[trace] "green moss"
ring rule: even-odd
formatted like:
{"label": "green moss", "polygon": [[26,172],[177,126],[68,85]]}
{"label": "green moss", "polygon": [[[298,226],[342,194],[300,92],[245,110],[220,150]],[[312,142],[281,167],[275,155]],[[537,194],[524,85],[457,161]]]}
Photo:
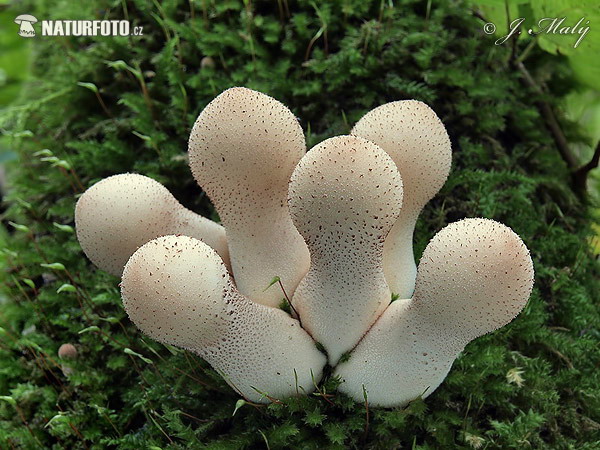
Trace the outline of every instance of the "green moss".
{"label": "green moss", "polygon": [[[104,1],[76,3],[40,2],[26,10],[40,18],[128,18],[145,29],[142,38],[35,38],[34,77],[20,106],[0,116],[0,129],[20,157],[11,169],[5,214],[6,246],[3,251],[0,369],[0,441],[12,448],[199,448],[319,448],[471,448],[480,444],[489,448],[593,448],[600,440],[600,331],[598,266],[586,246],[590,231],[587,210],[568,188],[568,174],[534,106],[532,93],[522,87],[517,74],[506,65],[510,49],[494,45],[463,2],[405,2],[393,9],[381,1],[296,2],[181,1],[149,2]],[[72,229],[73,205],[84,188],[106,176],[132,170],[163,182],[185,206],[210,217],[214,211],[193,180],[185,160],[186,140],[196,115],[220,90],[239,84],[270,94],[291,107],[307,132],[309,146],[348,129],[366,110],[390,100],[414,98],[428,102],[447,125],[454,147],[453,172],[441,193],[426,208],[417,226],[415,248],[418,257],[431,236],[447,223],[469,216],[492,217],[512,227],[530,247],[536,268],[536,286],[528,307],[511,325],[469,344],[438,391],[401,409],[372,409],[335,392],[340,380],[326,379],[314,394],[265,406],[243,405],[232,418],[238,397],[212,369],[188,352],[160,345],[139,333],[128,320],[119,302],[118,279],[95,269],[82,254]],[[73,373],[65,375],[55,353],[65,341],[77,345],[79,357],[68,364]],[[551,66],[534,50],[529,68],[539,67],[569,86],[562,65]],[[215,66],[200,68],[204,56],[213,58]],[[515,368],[523,381],[515,382]]]}

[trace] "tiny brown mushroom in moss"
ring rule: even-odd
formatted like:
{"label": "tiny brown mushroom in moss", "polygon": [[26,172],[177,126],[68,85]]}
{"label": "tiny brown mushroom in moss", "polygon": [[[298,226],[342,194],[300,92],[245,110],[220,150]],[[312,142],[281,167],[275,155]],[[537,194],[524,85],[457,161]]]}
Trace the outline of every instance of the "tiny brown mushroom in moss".
{"label": "tiny brown mushroom in moss", "polygon": [[209,56],[206,56],[201,59],[200,65],[201,69],[214,69],[215,67],[215,62],[213,58]]}
{"label": "tiny brown mushroom in moss", "polygon": [[258,304],[241,295],[234,286],[225,266],[215,251],[201,241],[185,236],[166,236],[148,242],[133,254],[124,269],[121,287],[124,306],[130,318],[142,331],[158,341],[187,349],[201,356],[215,368],[235,390],[251,401],[268,402],[270,398],[281,398],[301,392],[311,392],[314,388],[313,379],[319,381],[326,359],[317,349],[314,342],[297,321],[281,310]]}
{"label": "tiny brown mushroom in moss", "polygon": [[[78,354],[76,347],[73,344],[67,343],[60,345],[58,352],[59,359],[63,360],[67,360],[76,358]],[[71,375],[73,373],[73,369],[68,365],[62,362],[61,369],[64,375],[67,376]]]}
{"label": "tiny brown mushroom in moss", "polygon": [[291,300],[300,317],[303,325],[327,351],[331,365],[335,365],[344,352],[350,351],[391,301],[391,292],[386,282],[383,267],[383,251],[385,238],[400,213],[402,201],[402,180],[394,162],[381,148],[371,142],[357,136],[339,136],[324,141],[309,151],[294,170],[289,187],[289,204],[294,223],[307,242],[311,255],[311,267]]}
{"label": "tiny brown mushroom in moss", "polygon": [[305,243],[292,223],[286,201],[290,175],[306,150],[303,131],[293,113],[279,101],[259,92],[239,87],[226,90],[209,103],[199,116],[192,130],[189,141],[190,166],[195,178],[211,199],[227,231],[232,268],[236,284],[241,293],[258,303],[278,307],[284,295],[277,289],[265,290],[274,277],[280,278],[287,293],[292,294],[300,280],[308,270],[309,256]]}
{"label": "tiny brown mushroom in moss", "polygon": [[401,298],[410,298],[413,292],[416,273],[416,266],[413,253],[413,233],[418,216],[425,205],[440,189],[448,176],[451,164],[451,143],[445,127],[432,109],[424,103],[414,100],[405,100],[388,103],[375,108],[360,119],[350,133],[371,140],[389,154],[398,167],[404,183],[404,202],[400,216],[386,239],[384,254],[384,270],[391,290]]}
{"label": "tiny brown mushroom in moss", "polygon": [[401,406],[420,396],[428,396],[442,383],[455,359],[469,341],[493,331],[511,322],[525,306],[532,290],[534,273],[529,251],[519,237],[509,227],[488,219],[466,219],[447,226],[434,236],[423,253],[419,266],[413,299],[399,300],[391,304],[357,346],[347,362],[339,365],[335,372],[343,381],[339,389],[359,401],[363,400],[363,387],[367,392],[370,404],[380,406]]}
{"label": "tiny brown mushroom in moss", "polygon": [[159,236],[173,234],[184,234],[200,239],[212,247],[228,262],[228,251],[225,231],[222,226],[183,207],[164,186],[151,178],[136,174],[128,173],[106,178],[87,189],[77,202],[75,213],[76,231],[79,242],[86,255],[97,267],[119,277],[127,260],[140,246]]}
{"label": "tiny brown mushroom in moss", "polygon": [[73,344],[67,343],[60,345],[58,352],[58,355],[60,359],[72,359],[76,357],[78,353],[76,348]]}

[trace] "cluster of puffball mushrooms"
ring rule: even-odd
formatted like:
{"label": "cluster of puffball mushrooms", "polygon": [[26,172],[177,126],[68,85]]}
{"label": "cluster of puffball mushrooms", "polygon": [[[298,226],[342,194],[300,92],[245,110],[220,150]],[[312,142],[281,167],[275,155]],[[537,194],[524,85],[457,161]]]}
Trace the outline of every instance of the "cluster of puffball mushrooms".
{"label": "cluster of puffball mushrooms", "polygon": [[[161,184],[145,176],[130,173],[112,176],[93,185],[79,198],[75,212],[77,236],[85,253],[97,267],[121,277],[121,294],[128,316],[143,332],[156,340],[192,351],[210,363],[238,393],[250,401],[263,402],[314,391],[327,363],[341,382],[338,390],[363,403],[366,393],[370,406],[398,406],[432,393],[445,378],[453,362],[468,342],[509,323],[525,306],[533,286],[533,264],[523,241],[509,227],[489,219],[466,219],[448,225],[431,239],[416,268],[411,241],[418,214],[444,183],[451,167],[451,148],[448,134],[436,114],[424,103],[411,100],[387,103],[365,114],[348,135],[329,138],[306,152],[304,133],[297,119],[285,105],[262,93],[239,87],[224,91],[204,108],[193,127],[189,141],[189,163],[194,177],[212,201],[222,222],[222,226],[186,209]],[[281,308],[283,298],[289,299],[291,315]]]}

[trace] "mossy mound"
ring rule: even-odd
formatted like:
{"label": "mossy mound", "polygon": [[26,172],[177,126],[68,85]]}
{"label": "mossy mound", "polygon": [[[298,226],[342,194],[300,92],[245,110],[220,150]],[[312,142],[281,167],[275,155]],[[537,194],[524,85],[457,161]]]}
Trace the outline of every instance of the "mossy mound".
{"label": "mossy mound", "polygon": [[[21,106],[1,116],[0,127],[20,156],[12,166],[6,205],[2,279],[4,297],[1,309],[0,386],[0,441],[5,448],[476,448],[597,448],[600,444],[600,330],[598,266],[588,249],[589,221],[586,208],[570,190],[568,174],[518,74],[507,65],[510,48],[495,45],[481,30],[481,23],[462,2],[405,2],[395,8],[382,1],[347,0],[317,4],[310,1],[182,1],[148,2],[140,1],[42,2],[26,11],[44,19],[129,19],[143,28],[143,37],[35,38],[34,75]],[[212,370],[191,354],[158,344],[140,334],[125,316],[118,292],[118,279],[96,270],[83,255],[73,232],[73,209],[78,194],[103,177],[131,170],[162,181],[185,206],[210,217],[213,210],[192,178],[185,157],[188,133],[199,111],[221,91],[237,84],[265,92],[289,106],[300,119],[311,146],[329,136],[345,133],[366,110],[388,101],[411,97],[429,103],[446,124],[454,146],[453,172],[441,193],[426,208],[417,226],[416,245],[417,257],[431,236],[446,224],[465,217],[485,216],[508,224],[524,239],[534,258],[537,282],[528,307],[512,324],[469,345],[437,392],[402,409],[370,409],[337,393],[335,379],[324,382],[316,395],[260,407],[236,404],[239,399]],[[569,78],[534,53],[535,64],[567,87]],[[59,361],[56,352],[62,343],[73,343],[79,352],[75,359]]]}

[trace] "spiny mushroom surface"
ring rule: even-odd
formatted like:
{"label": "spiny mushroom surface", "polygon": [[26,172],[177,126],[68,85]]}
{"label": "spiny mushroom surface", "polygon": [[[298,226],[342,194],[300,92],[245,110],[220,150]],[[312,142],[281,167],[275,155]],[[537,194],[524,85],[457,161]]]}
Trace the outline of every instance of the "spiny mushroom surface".
{"label": "spiny mushroom surface", "polygon": [[151,241],[136,251],[125,266],[121,286],[124,307],[132,321],[145,333],[161,342],[185,348],[201,356],[223,375],[226,381],[244,397],[256,402],[267,402],[269,397],[281,398],[296,394],[300,390],[309,393],[314,389],[313,379],[319,381],[325,362],[325,356],[318,351],[313,341],[294,319],[281,310],[258,304],[247,299],[236,289],[220,257],[210,247],[198,240],[185,236],[166,236]]}
{"label": "spiny mushroom surface", "polygon": [[297,119],[287,107],[269,96],[244,88],[231,88],[218,96],[202,111],[193,127],[189,141],[190,167],[195,178],[211,199],[227,231],[231,262],[238,288],[244,294],[256,302],[275,307],[279,306],[283,298],[280,292],[274,289],[264,290],[275,276],[280,278],[287,293],[291,295],[309,267],[309,257],[306,245],[292,223],[287,204],[288,183],[293,170],[306,151],[304,135]]}
{"label": "spiny mushroom surface", "polygon": [[384,254],[384,268],[387,280],[393,293],[398,295],[401,299],[410,298],[413,292],[416,273],[416,266],[413,254],[413,233],[419,214],[427,202],[440,190],[448,176],[451,165],[451,146],[449,137],[443,124],[433,110],[424,103],[414,100],[405,100],[384,104],[367,113],[356,124],[350,133],[371,140],[389,154],[398,167],[404,184],[405,198],[400,216],[394,225],[385,243]]}
{"label": "spiny mushroom surface", "polygon": [[[412,250],[412,235],[419,212],[442,185],[450,167],[450,141],[442,124],[430,107],[415,101],[392,102],[367,113],[355,126],[351,135],[328,139],[304,154],[304,138],[297,120],[285,106],[266,95],[243,88],[231,88],[214,99],[198,117],[189,140],[190,164],[196,179],[211,197],[227,230],[183,208],[162,185],[144,176],[128,174],[111,177],[91,187],[79,200],[76,209],[77,235],[86,254],[101,268],[122,277],[122,298],[130,318],[142,331],[157,340],[193,351],[208,361],[238,393],[248,399],[261,402],[311,391],[328,362],[342,382],[339,390],[362,403],[365,390],[372,406],[398,406],[434,391],[443,380],[460,351],[470,341],[510,322],[526,304],[533,282],[533,266],[525,245],[510,228],[488,219],[467,219],[447,226],[433,238],[423,254],[417,273]],[[278,308],[284,296],[289,301],[294,317]],[[266,288],[279,278],[284,289]],[[318,350],[317,343],[323,344],[328,358]],[[390,304],[392,293],[400,294],[400,299]]]}
{"label": "spiny mushroom surface", "polygon": [[311,149],[300,162],[293,173],[289,188],[290,209],[294,223],[308,244],[311,258],[311,268],[300,284],[293,298],[293,306],[300,316],[304,327],[327,351],[330,364],[335,365],[344,352],[350,351],[391,301],[391,292],[386,282],[383,267],[383,249],[386,236],[399,215],[402,202],[402,180],[394,162],[381,148],[369,141],[355,136],[339,136],[327,140]]}

